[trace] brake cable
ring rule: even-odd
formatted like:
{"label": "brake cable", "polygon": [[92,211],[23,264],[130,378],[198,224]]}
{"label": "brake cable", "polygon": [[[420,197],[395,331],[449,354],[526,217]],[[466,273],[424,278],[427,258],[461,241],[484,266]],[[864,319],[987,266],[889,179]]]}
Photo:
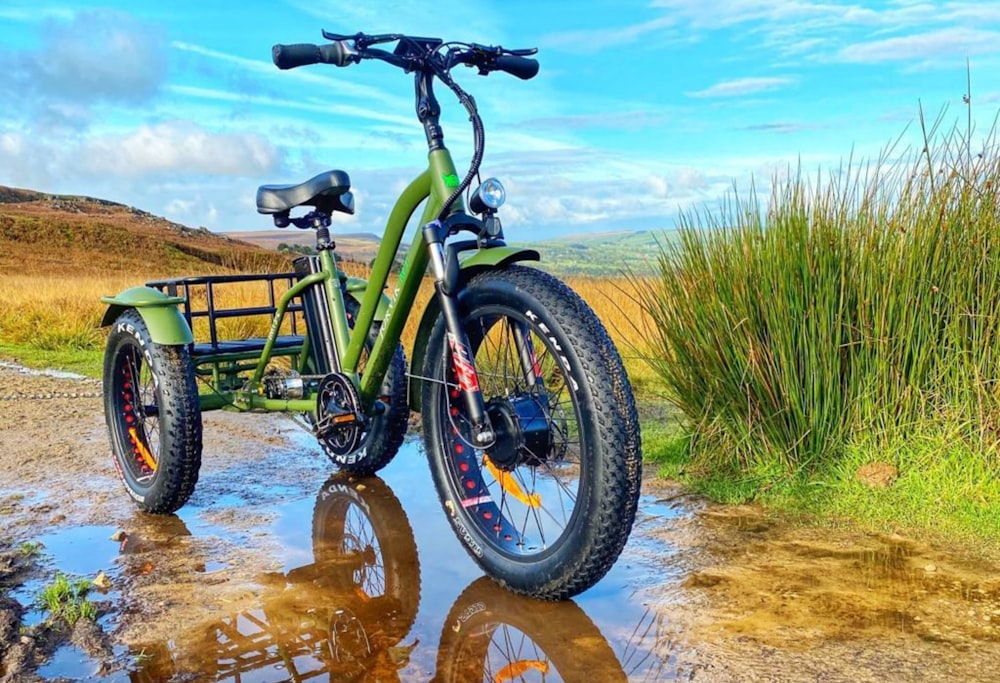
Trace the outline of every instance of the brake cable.
{"label": "brake cable", "polygon": [[452,193],[444,203],[436,220],[444,221],[454,203],[470,186],[473,180],[477,175],[484,155],[485,143],[485,132],[474,98],[458,85],[450,75],[450,68],[445,68],[432,62],[435,74],[452,91],[469,114],[469,118],[473,126],[474,142],[474,151],[469,170],[461,183]]}

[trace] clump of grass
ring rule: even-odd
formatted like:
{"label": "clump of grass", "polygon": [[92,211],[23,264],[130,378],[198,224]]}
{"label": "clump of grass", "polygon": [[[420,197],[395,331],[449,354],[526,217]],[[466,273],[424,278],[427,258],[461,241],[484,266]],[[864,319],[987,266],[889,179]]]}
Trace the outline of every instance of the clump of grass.
{"label": "clump of grass", "polygon": [[92,620],[96,619],[97,613],[95,606],[86,597],[93,585],[89,579],[83,578],[72,581],[60,572],[52,583],[43,588],[38,598],[39,605],[48,612],[50,621],[62,620],[72,626],[81,618]]}
{"label": "clump of grass", "polygon": [[18,551],[21,556],[28,559],[32,559],[40,555],[43,546],[40,542],[34,541],[25,541],[18,547]]}
{"label": "clump of grass", "polygon": [[[1000,464],[1000,369],[997,362],[1000,322],[1000,150],[992,133],[973,154],[968,130],[939,134],[940,119],[924,127],[924,147],[899,154],[894,145],[873,163],[847,164],[828,176],[810,179],[798,172],[775,182],[765,208],[754,194],[730,197],[717,212],[695,212],[682,217],[679,240],[661,247],[656,281],[637,284],[637,297],[652,324],[644,356],[690,423],[693,466],[705,474],[759,481],[754,491],[773,488],[776,482],[854,462],[853,453],[901,452],[916,431],[951,444],[952,479],[931,486],[960,486],[960,471],[986,473]],[[905,467],[941,477],[931,450],[905,461]],[[979,496],[1000,494],[995,486],[977,490]],[[939,495],[911,488],[913,496]]]}

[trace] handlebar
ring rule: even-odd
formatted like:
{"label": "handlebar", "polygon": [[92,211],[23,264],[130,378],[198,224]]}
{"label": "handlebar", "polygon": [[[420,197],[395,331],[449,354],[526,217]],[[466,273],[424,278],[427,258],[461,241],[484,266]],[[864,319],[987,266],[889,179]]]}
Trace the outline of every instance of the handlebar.
{"label": "handlebar", "polygon": [[[272,59],[279,69],[289,69],[312,64],[323,63],[342,67],[366,59],[377,59],[409,71],[426,69],[430,64],[446,71],[457,64],[477,67],[481,76],[498,69],[525,81],[532,78],[539,72],[539,61],[525,57],[536,53],[534,49],[510,50],[498,47],[461,43],[444,43],[440,39],[411,37],[399,34],[369,35],[361,33],[350,35],[335,34],[323,31],[324,37],[334,42],[322,45],[309,44],[275,45],[272,49]],[[396,49],[391,52],[369,46],[392,41],[400,41]],[[440,47],[454,46],[445,55],[438,54]]]}
{"label": "handlebar", "polygon": [[[322,63],[344,66],[366,59],[384,61],[415,75],[416,112],[425,129],[429,150],[443,149],[443,135],[439,123],[440,108],[433,91],[433,82],[436,77],[455,94],[469,114],[474,134],[474,150],[469,169],[464,178],[442,204],[437,221],[445,220],[456,200],[467,190],[479,171],[485,144],[485,135],[474,99],[459,86],[451,76],[451,69],[460,64],[477,69],[480,75],[486,75],[493,71],[503,71],[523,80],[532,79],[539,71],[539,61],[527,57],[536,53],[535,49],[515,50],[456,41],[445,43],[442,39],[394,34],[368,35],[361,33],[350,35],[333,34],[324,30],[323,37],[333,42],[325,45],[303,44],[275,45],[272,50],[273,61],[279,69],[289,69],[311,64]],[[396,43],[392,52],[372,46],[392,42]]]}

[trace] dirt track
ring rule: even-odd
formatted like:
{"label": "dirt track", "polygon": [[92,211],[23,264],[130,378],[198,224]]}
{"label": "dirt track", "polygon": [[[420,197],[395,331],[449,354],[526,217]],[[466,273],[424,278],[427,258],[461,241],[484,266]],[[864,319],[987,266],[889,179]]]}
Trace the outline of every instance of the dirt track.
{"label": "dirt track", "polygon": [[[653,608],[664,631],[647,648],[670,675],[698,681],[871,681],[996,680],[996,662],[1000,661],[1000,576],[989,559],[945,550],[908,538],[795,527],[769,518],[758,509],[709,506],[647,482],[646,493],[662,501],[646,509],[623,563],[654,567],[622,600],[638,595]],[[178,653],[199,648],[197,624],[255,607],[267,589],[261,577],[281,575],[280,537],[259,532],[271,522],[268,502],[282,497],[311,496],[331,469],[325,459],[298,453],[289,435],[297,428],[281,417],[205,414],[205,459],[195,498],[199,522],[226,532],[196,535],[177,517],[155,517],[138,513],[116,479],[106,441],[98,382],[42,376],[0,366],[0,397],[15,394],[23,398],[0,400],[0,589],[52,573],[52,566],[32,565],[18,556],[18,544],[74,527],[97,527],[102,537],[85,552],[113,556],[119,568],[112,594],[98,597],[108,633],[70,633],[38,626],[19,634],[18,624],[27,607],[0,595],[0,681],[34,681],[31,671],[69,637],[107,672],[123,674],[133,664],[127,646],[170,641]],[[681,511],[669,524],[659,520],[652,509],[669,506]],[[102,540],[118,529],[127,532],[123,541]],[[441,581],[424,573],[423,586]],[[665,557],[649,547],[672,549]]]}

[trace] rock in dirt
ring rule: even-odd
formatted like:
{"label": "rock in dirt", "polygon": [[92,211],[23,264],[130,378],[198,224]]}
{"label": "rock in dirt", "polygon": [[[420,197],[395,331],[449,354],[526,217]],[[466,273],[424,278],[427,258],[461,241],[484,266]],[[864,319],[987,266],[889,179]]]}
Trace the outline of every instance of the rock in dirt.
{"label": "rock in dirt", "polygon": [[880,462],[866,464],[859,468],[856,473],[856,478],[866,485],[872,488],[887,488],[892,485],[899,475],[898,469],[892,464]]}

